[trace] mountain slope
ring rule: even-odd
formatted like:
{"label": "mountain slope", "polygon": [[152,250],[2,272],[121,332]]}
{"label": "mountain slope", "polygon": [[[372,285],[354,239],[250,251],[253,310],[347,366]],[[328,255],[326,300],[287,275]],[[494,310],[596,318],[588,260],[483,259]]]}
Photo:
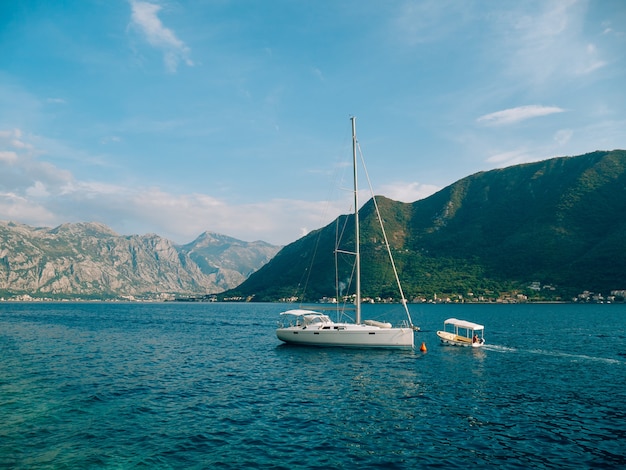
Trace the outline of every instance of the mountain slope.
{"label": "mountain slope", "polygon": [[246,242],[223,235],[209,232],[205,232],[192,242],[180,247],[180,252],[195,262],[203,273],[211,278],[213,284],[222,291],[241,284],[253,272],[266,263],[278,252],[280,248],[262,241]]}
{"label": "mountain slope", "polygon": [[[121,296],[143,296],[167,293],[201,295],[218,292],[238,284],[247,274],[261,266],[278,248],[258,242],[251,244],[228,238],[221,241],[221,257],[212,256],[208,251],[212,240],[207,232],[186,247],[178,247],[168,240],[153,234],[144,235],[120,236],[104,225],[95,223],[64,224],[55,228],[35,228],[10,222],[0,222],[0,291],[3,295],[26,294],[59,297],[113,298]],[[248,254],[237,258],[235,246]],[[221,272],[220,262],[224,263],[226,275]],[[256,246],[261,252],[256,256]],[[231,251],[229,243],[234,246]]]}
{"label": "mountain slope", "polygon": [[[561,295],[568,296],[586,290],[602,291],[626,288],[626,176],[626,151],[600,151],[576,157],[558,158],[475,174],[456,182],[428,198],[409,204],[397,202],[378,196],[377,201],[385,220],[385,226],[407,294],[411,297],[427,296],[437,292],[461,294],[523,289],[533,281],[557,286]],[[237,294],[262,300],[296,296],[311,300],[334,295],[334,250],[336,227],[345,224],[348,237],[353,237],[352,216],[343,216],[333,223],[283,248],[274,259],[233,291]],[[373,204],[370,200],[360,209],[363,263],[363,290],[366,295],[386,296],[394,282],[390,274],[384,268],[381,237],[375,230]],[[340,269],[340,279],[349,278],[349,269],[344,267]]]}
{"label": "mountain slope", "polygon": [[[485,267],[487,276],[500,279],[541,280],[547,282],[599,290],[611,285],[617,287],[624,282],[624,274],[612,273],[607,267],[624,259],[624,250],[620,248],[625,225],[622,215],[626,212],[626,153],[622,151],[597,152],[573,158],[560,158],[473,175],[443,190],[423,205],[416,204],[413,218],[413,249],[417,246],[463,260],[478,259],[481,266]],[[434,213],[434,222],[424,223],[422,205]]]}

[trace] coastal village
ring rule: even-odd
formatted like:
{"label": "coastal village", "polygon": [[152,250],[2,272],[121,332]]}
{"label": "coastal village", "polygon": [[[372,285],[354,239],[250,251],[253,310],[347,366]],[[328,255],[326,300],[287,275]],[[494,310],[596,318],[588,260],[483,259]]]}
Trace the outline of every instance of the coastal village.
{"label": "coastal village", "polygon": [[[533,294],[514,292],[475,294],[469,291],[466,295],[456,294],[440,294],[434,293],[431,297],[421,296],[411,298],[407,302],[415,304],[485,303],[494,304],[536,303],[579,303],[606,304],[626,302],[626,289],[611,290],[608,294],[586,290],[569,299],[562,299],[554,296],[541,294],[554,292],[556,288],[550,285],[542,285],[538,282],[533,282],[527,287]],[[226,297],[215,294],[197,295],[179,295],[172,293],[159,293],[145,296],[123,295],[117,298],[83,298],[76,296],[61,298],[56,298],[26,294],[19,294],[11,296],[0,297],[0,302],[67,302],[86,301],[93,302],[97,301],[118,302],[212,302],[250,302],[255,300],[238,296]],[[362,304],[398,303],[398,299],[375,297],[362,297]],[[279,299],[279,303],[297,303],[301,301],[300,297],[293,296]],[[333,297],[324,297],[319,299],[317,303],[328,304],[337,304],[337,299]],[[341,302],[353,302],[353,298],[344,298]]]}
{"label": "coastal village", "polygon": [[[431,297],[421,296],[408,299],[409,303],[418,304],[483,303],[494,304],[539,303],[580,303],[601,304],[622,303],[626,301],[626,289],[612,290],[607,294],[585,290],[571,299],[562,299],[551,296],[542,296],[541,291],[555,291],[554,287],[549,285],[541,286],[539,282],[533,282],[528,288],[538,294],[531,296],[523,293],[515,292],[495,294],[487,293],[479,295],[470,292],[465,295],[445,295],[434,293]],[[215,302],[252,302],[254,298],[234,297],[222,297],[218,294],[211,294],[195,296],[182,296],[171,293],[157,293],[159,294],[140,296],[126,295],[115,298],[100,299],[75,297],[55,298],[25,294],[4,297],[0,297],[0,302],[67,302],[86,301],[93,302],[97,301],[118,302]],[[398,303],[397,298],[363,297],[362,304]],[[337,304],[337,299],[332,297],[323,297],[317,301],[323,304]],[[278,299],[282,303],[297,303],[302,300],[295,296]],[[346,297],[342,302],[351,302],[354,300]]]}

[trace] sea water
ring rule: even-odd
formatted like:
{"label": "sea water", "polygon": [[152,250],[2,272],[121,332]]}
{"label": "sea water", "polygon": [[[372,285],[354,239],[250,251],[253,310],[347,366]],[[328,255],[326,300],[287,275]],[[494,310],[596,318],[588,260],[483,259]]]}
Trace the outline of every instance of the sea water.
{"label": "sea water", "polygon": [[[410,305],[413,321],[423,329],[416,336],[416,351],[325,349],[282,345],[275,335],[276,321],[285,304],[164,303],[0,303],[0,468],[115,468],[267,469],[327,468],[466,468],[471,465],[504,468],[616,468],[626,466],[626,305]],[[440,346],[435,333],[450,316],[485,324],[486,346],[481,349]],[[367,305],[363,318],[387,319],[395,314],[389,305]],[[423,342],[428,352],[418,351]]]}

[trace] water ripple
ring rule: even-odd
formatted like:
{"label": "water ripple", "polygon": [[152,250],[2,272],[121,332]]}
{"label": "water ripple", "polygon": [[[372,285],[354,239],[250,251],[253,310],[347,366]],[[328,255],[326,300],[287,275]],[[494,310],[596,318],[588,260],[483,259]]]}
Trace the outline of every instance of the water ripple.
{"label": "water ripple", "polygon": [[[430,343],[428,353],[414,352],[321,349],[280,345],[274,335],[277,305],[232,304],[178,305],[51,304],[47,305],[0,304],[0,468],[265,468],[270,469],[317,468],[465,468],[471,464],[504,468],[613,468],[626,465],[624,363],[618,351],[626,351],[626,334],[614,331],[625,311],[616,309],[587,311],[509,307],[475,310],[471,319],[487,325],[492,342],[481,350],[438,346],[434,332],[442,318],[467,316],[467,311],[433,309],[414,316],[424,321],[424,331],[416,339]],[[568,337],[551,332],[566,312],[568,316]],[[598,325],[593,335],[585,330],[591,314]]]}

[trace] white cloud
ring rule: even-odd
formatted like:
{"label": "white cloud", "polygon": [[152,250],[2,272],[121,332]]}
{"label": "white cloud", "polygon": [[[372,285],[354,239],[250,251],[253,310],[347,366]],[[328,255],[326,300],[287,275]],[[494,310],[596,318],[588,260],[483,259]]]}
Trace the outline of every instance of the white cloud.
{"label": "white cloud", "polygon": [[105,197],[113,195],[117,197],[124,196],[129,194],[129,190],[121,186],[95,181],[77,181],[72,178],[66,181],[58,190],[58,194],[62,196],[73,195],[78,195],[79,198],[84,198],[88,199]]}
{"label": "white cloud", "polygon": [[22,134],[22,133],[20,129],[13,129],[9,130],[0,130],[0,139],[16,138],[20,138]]}
{"label": "white cloud", "polygon": [[0,217],[4,220],[8,220],[30,224],[34,226],[48,226],[55,223],[55,217],[51,212],[41,205],[26,198],[10,192],[0,192]]}
{"label": "white cloud", "polygon": [[329,223],[341,213],[340,209],[317,201],[306,201],[278,199],[251,204],[234,205],[222,200],[203,194],[172,194],[157,188],[149,188],[136,192],[128,201],[128,209],[125,215],[132,219],[139,217],[142,223],[148,225],[159,234],[181,242],[190,241],[205,230],[213,231],[249,241],[262,240],[278,244],[286,244],[303,235],[301,226],[319,228]]}
{"label": "white cloud", "polygon": [[33,186],[26,189],[26,193],[29,197],[36,198],[40,198],[49,196],[51,194],[47,190],[45,185],[41,181],[36,181]]}
{"label": "white cloud", "polygon": [[193,61],[189,58],[190,50],[182,40],[180,40],[172,30],[164,26],[158,16],[161,6],[147,2],[132,0],[130,2],[132,11],[131,18],[133,24],[138,27],[143,34],[147,42],[154,47],[161,49],[164,55],[164,62],[166,67],[169,72],[177,72],[178,64],[181,60],[189,66],[193,66]]}
{"label": "white cloud", "polygon": [[[301,237],[311,229],[318,229],[332,222],[337,216],[350,210],[349,201],[307,201],[295,199],[273,199],[240,204],[205,193],[176,193],[162,188],[109,182],[105,180],[79,178],[72,172],[46,160],[49,150],[58,148],[60,144],[45,138],[15,131],[1,131],[0,144],[11,142],[18,134],[25,144],[24,148],[10,148],[0,162],[0,220],[10,220],[36,226],[54,226],[68,222],[94,221],[104,223],[120,234],[156,233],[177,243],[188,243],[203,232],[209,230],[249,241],[262,240],[275,244],[287,244]],[[428,196],[440,188],[415,182],[397,182],[377,189],[378,193],[399,201],[412,202]],[[67,153],[77,153],[74,149],[61,145]],[[30,145],[31,141],[37,143],[37,147]],[[83,161],[89,161],[88,154]]]}
{"label": "white cloud", "polygon": [[113,136],[109,136],[103,137],[99,142],[103,145],[107,145],[113,143],[113,144],[122,142],[122,140],[119,136],[111,135]]}
{"label": "white cloud", "polygon": [[554,141],[558,143],[561,147],[569,142],[573,135],[573,130],[569,129],[563,129],[558,131],[557,131],[554,136]]}
{"label": "white cloud", "polygon": [[564,79],[589,74],[605,66],[607,62],[600,57],[604,54],[585,40],[585,21],[588,11],[587,1],[571,0],[562,0],[551,2],[540,2],[528,9],[526,4],[521,3],[517,9],[503,11],[500,16],[499,35],[506,54],[505,59],[509,65],[509,74],[518,80],[529,80],[533,86],[539,86],[553,81],[559,78]]}
{"label": "white cloud", "polygon": [[14,163],[18,160],[17,153],[16,153],[12,151],[0,151],[0,162],[4,162],[10,164]]}
{"label": "white cloud", "polygon": [[527,162],[531,161],[536,160],[526,149],[519,149],[511,151],[503,152],[491,156],[487,158],[487,162],[495,164],[497,167],[502,168]]}
{"label": "white cloud", "polygon": [[8,147],[16,149],[31,149],[33,146],[23,141],[22,136],[22,131],[19,129],[12,129],[10,130],[0,130],[0,147]]}
{"label": "white cloud", "polygon": [[565,110],[561,108],[552,106],[528,105],[504,110],[484,115],[478,118],[477,122],[489,125],[502,125],[511,124],[537,117],[545,116],[551,114],[564,112]]}
{"label": "white cloud", "polygon": [[400,42],[412,46],[435,42],[453,34],[471,15],[467,4],[450,0],[426,0],[421,2],[409,1],[401,2],[398,10],[392,21],[391,30]]}
{"label": "white cloud", "polygon": [[324,74],[322,72],[319,68],[315,67],[313,67],[312,70],[313,75],[321,81],[324,82],[325,80]]}
{"label": "white cloud", "polygon": [[393,200],[410,203],[423,199],[435,193],[441,189],[440,187],[434,185],[418,183],[418,182],[395,182],[391,184],[382,186],[377,192]]}
{"label": "white cloud", "polygon": [[22,141],[17,139],[13,139],[11,142],[11,144],[14,148],[23,149],[28,149],[32,148],[32,146]]}
{"label": "white cloud", "polygon": [[[276,244],[286,244],[302,236],[301,227],[319,228],[331,222],[346,208],[314,201],[278,199],[249,204],[234,204],[207,194],[177,194],[158,188],[116,184],[95,180],[79,180],[72,172],[44,160],[47,152],[26,143],[22,148],[0,152],[0,218],[37,226],[55,226],[65,222],[96,221],[106,224],[118,233],[131,234],[156,233],[179,243],[189,242],[203,232],[209,230],[246,240],[262,240]],[[0,131],[0,144],[6,145],[22,132],[12,131]],[[26,137],[55,148],[55,143],[43,138],[31,136]]]}

